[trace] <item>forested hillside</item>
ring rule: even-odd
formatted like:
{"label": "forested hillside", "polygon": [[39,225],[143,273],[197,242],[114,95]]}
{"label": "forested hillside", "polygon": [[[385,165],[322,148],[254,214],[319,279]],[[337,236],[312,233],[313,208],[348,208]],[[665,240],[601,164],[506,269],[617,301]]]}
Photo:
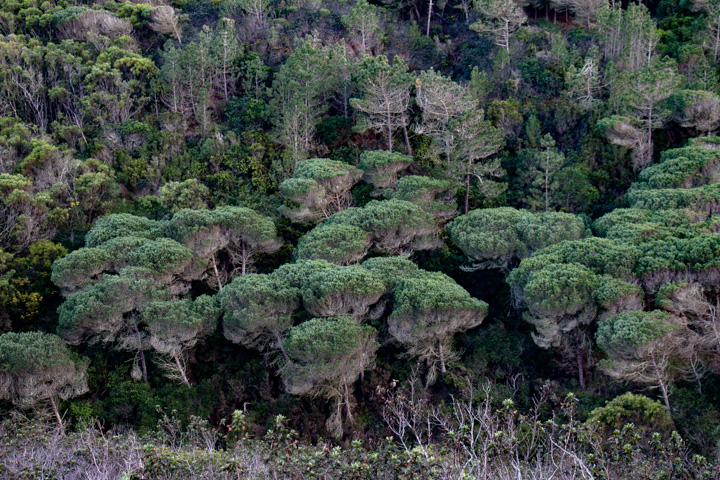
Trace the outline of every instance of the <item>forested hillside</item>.
{"label": "forested hillside", "polygon": [[0,3],[0,478],[115,479],[301,479],[720,478],[720,135],[720,0],[106,0],[5,0]]}

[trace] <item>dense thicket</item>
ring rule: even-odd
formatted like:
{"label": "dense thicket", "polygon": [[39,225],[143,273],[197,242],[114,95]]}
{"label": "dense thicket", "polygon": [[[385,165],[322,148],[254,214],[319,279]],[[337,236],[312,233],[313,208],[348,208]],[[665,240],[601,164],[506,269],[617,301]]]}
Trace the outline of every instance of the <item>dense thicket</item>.
{"label": "dense thicket", "polygon": [[[0,435],[25,428],[19,415],[41,424],[50,411],[64,442],[38,436],[38,452],[86,438],[89,452],[105,429],[127,429],[116,447],[128,449],[127,475],[155,475],[164,461],[190,469],[176,475],[226,477],[241,462],[255,459],[257,469],[236,475],[292,478],[502,478],[503,470],[544,479],[553,464],[562,478],[655,478],[717,475],[720,441],[720,135],[720,2],[716,0],[474,0],[105,0],[11,0],[0,3],[0,415]],[[23,456],[28,470],[0,461],[0,477],[45,475]],[[513,430],[519,419],[548,422],[541,430]],[[159,458],[139,450],[138,434],[161,451]],[[123,470],[108,462],[108,479]],[[207,439],[206,453],[198,455],[200,437]],[[279,462],[278,445],[284,445],[287,462]],[[229,433],[227,421],[247,435]]]}

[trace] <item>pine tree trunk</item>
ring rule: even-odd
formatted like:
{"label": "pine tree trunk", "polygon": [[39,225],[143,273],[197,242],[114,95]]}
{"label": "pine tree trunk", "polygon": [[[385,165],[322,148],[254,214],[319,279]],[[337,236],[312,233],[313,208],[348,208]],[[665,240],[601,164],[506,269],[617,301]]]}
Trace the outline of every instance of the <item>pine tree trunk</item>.
{"label": "pine tree trunk", "polygon": [[222,290],[222,285],[217,266],[217,263],[215,254],[213,254],[212,259],[212,264],[215,276],[218,286],[218,291]]}
{"label": "pine tree trunk", "polygon": [[246,243],[243,241],[241,242],[242,254],[241,275],[244,276],[246,275],[246,270],[248,261],[247,254],[247,247]]}
{"label": "pine tree trunk", "polygon": [[664,402],[669,415],[672,416],[672,413],[669,400],[668,389],[664,382],[655,358],[653,356],[652,362],[655,372],[657,381],[662,393]]}
{"label": "pine tree trunk", "polygon": [[142,348],[139,348],[138,352],[140,357],[142,373],[143,381],[148,384],[148,378],[146,362],[144,354]]}
{"label": "pine tree trunk", "polygon": [[446,368],[443,350],[442,341],[438,340],[438,350],[440,362],[441,370],[442,374],[446,372]]}
{"label": "pine tree trunk", "polygon": [[388,142],[388,149],[391,153],[393,151],[392,136],[392,122],[391,113],[388,107],[387,114],[387,118]]}
{"label": "pine tree trunk", "polygon": [[431,19],[433,8],[433,0],[429,0],[428,14],[427,21],[426,35],[429,39],[430,33]]}
{"label": "pine tree trunk", "polygon": [[404,139],[406,144],[407,154],[408,156],[412,156],[412,151],[409,139],[408,130],[407,132],[407,127],[404,123],[403,126],[403,131]]}
{"label": "pine tree trunk", "polygon": [[64,425],[55,401],[53,396],[51,395],[49,399],[50,399],[50,403],[54,414],[58,423],[58,426],[62,434],[64,435]]}
{"label": "pine tree trunk", "polygon": [[470,183],[471,177],[468,173],[466,176],[465,183],[466,189],[465,193],[464,206],[464,213],[467,214],[469,210],[469,205]]}
{"label": "pine tree trunk", "polygon": [[579,344],[576,348],[576,356],[578,371],[578,378],[581,390],[585,390],[586,387],[585,382],[583,365],[582,360],[582,353]]}
{"label": "pine tree trunk", "polygon": [[181,363],[178,355],[173,355],[174,360],[179,372],[181,376],[182,381],[188,386],[190,386],[190,383],[186,375],[185,370],[182,365]]}
{"label": "pine tree trunk", "polygon": [[344,383],[343,388],[343,394],[344,402],[346,410],[346,415],[348,419],[348,420],[352,421],[353,419],[349,397],[349,392],[348,385]]}

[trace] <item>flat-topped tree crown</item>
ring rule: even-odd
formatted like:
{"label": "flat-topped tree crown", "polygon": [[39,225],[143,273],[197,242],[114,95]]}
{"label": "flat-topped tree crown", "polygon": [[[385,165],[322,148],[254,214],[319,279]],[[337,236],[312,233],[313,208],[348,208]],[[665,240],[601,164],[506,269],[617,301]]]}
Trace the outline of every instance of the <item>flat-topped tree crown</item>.
{"label": "flat-topped tree crown", "polygon": [[393,189],[398,179],[398,174],[409,167],[413,162],[413,158],[397,152],[382,151],[378,150],[376,151],[366,151],[361,154],[358,166],[363,172],[363,179],[374,187],[373,196],[382,196],[388,189]]}
{"label": "flat-topped tree crown", "polygon": [[625,312],[608,318],[600,323],[596,335],[597,344],[609,356],[597,365],[605,373],[616,379],[636,382],[660,389],[668,412],[672,412],[669,397],[669,393],[674,381],[687,376],[688,366],[692,358],[693,332],[685,326],[681,319],[673,317],[669,312],[656,311],[645,311]]}
{"label": "flat-topped tree crown", "polygon": [[372,200],[364,208],[351,208],[334,215],[328,220],[328,224],[344,224],[356,226],[369,233],[375,249],[385,253],[393,254],[410,255],[413,251],[432,249],[439,246],[438,227],[434,218],[415,204],[399,200],[388,200],[380,201]]}
{"label": "flat-topped tree crown", "polygon": [[339,224],[322,224],[304,235],[299,241],[296,252],[296,258],[302,260],[325,260],[340,265],[348,265],[352,263],[356,263],[364,257],[371,245],[371,235],[360,228],[353,225]]}
{"label": "flat-topped tree crown", "polygon": [[87,378],[88,359],[77,355],[70,350],[59,336],[37,332],[15,333],[11,332],[0,335],[0,399],[7,400],[21,408],[29,408],[49,399],[59,425],[62,429],[62,419],[55,402],[55,397],[65,400],[81,395],[88,391]]}
{"label": "flat-topped tree crown", "polygon": [[407,348],[409,354],[418,358],[428,364],[430,381],[434,380],[437,370],[445,372],[448,365],[457,359],[457,355],[452,349],[452,340],[454,335],[480,325],[488,314],[488,304],[474,298],[464,289],[443,273],[418,271],[412,277],[398,282],[393,294],[393,310],[388,320],[388,331],[395,340]]}
{"label": "flat-topped tree crown", "polygon": [[101,280],[102,274],[116,273],[127,267],[143,268],[158,281],[171,287],[174,292],[180,293],[188,290],[190,281],[199,277],[205,271],[207,262],[195,256],[192,251],[174,240],[164,237],[153,239],[131,236],[113,237],[97,246],[81,248],[54,262],[51,279],[61,290],[65,296],[91,286]]}
{"label": "flat-topped tree crown", "polygon": [[584,236],[586,228],[581,218],[571,214],[551,212],[545,212],[537,214],[508,207],[474,210],[453,220],[447,227],[452,242],[462,250],[474,264],[472,268],[507,268],[514,263],[547,246],[567,240],[577,240]]}
{"label": "flat-topped tree crown", "polygon": [[279,275],[249,274],[232,280],[218,295],[223,317],[223,332],[227,340],[263,351],[269,346],[281,347],[282,337],[286,331],[293,324],[292,315],[300,306],[300,291]]}
{"label": "flat-topped tree crown", "polygon": [[110,240],[121,237],[129,237],[144,238],[150,240],[155,240],[164,235],[162,233],[163,222],[152,220],[145,217],[138,216],[125,213],[107,215],[97,220],[85,237],[85,247],[97,247]]}
{"label": "flat-topped tree crown", "polygon": [[315,318],[290,329],[283,343],[283,348],[287,353],[289,359],[281,369],[281,374],[286,390],[292,394],[317,396],[322,395],[336,400],[335,408],[327,423],[328,429],[337,437],[341,436],[343,430],[342,411],[344,406],[346,419],[352,420],[351,391],[352,384],[358,379],[362,372],[372,365],[379,345],[376,339],[377,332],[373,327],[361,325],[349,317],[340,316],[329,318]]}
{"label": "flat-topped tree crown", "polygon": [[225,206],[210,210],[192,210],[186,209],[178,211],[167,224],[166,229],[168,235],[193,250],[198,257],[209,263],[219,290],[222,289],[223,279],[232,275],[232,271],[220,271],[217,256],[220,251],[226,251],[230,257],[232,265],[238,264],[241,275],[246,274],[254,256],[258,253],[271,253],[276,251],[282,246],[272,219],[246,207]]}
{"label": "flat-topped tree crown", "polygon": [[141,312],[142,322],[146,325],[150,345],[157,353],[168,356],[171,361],[162,365],[171,379],[177,378],[189,386],[185,356],[185,352],[194,346],[201,338],[210,334],[215,330],[220,312],[216,300],[206,295],[201,295],[193,301],[188,299],[150,302]]}
{"label": "flat-topped tree crown", "polygon": [[407,201],[417,205],[424,211],[433,215],[439,223],[443,224],[452,219],[457,214],[456,184],[451,181],[431,178],[424,176],[416,176],[412,175],[403,177],[397,181],[395,190],[389,198],[397,200]]}
{"label": "flat-topped tree crown", "polygon": [[304,306],[313,316],[326,317],[341,315],[349,315],[358,320],[367,315],[371,307],[376,304],[385,292],[385,284],[368,270],[357,265],[349,266],[335,266],[317,271],[308,276],[303,283],[301,291]]}
{"label": "flat-topped tree crown", "polygon": [[388,292],[392,291],[400,281],[411,278],[420,272],[416,264],[404,257],[397,256],[395,257],[376,257],[365,260],[360,266],[368,270],[381,280],[385,285]]}
{"label": "flat-topped tree crown", "polygon": [[298,162],[293,177],[282,182],[280,186],[280,195],[297,205],[293,208],[285,209],[284,213],[296,222],[316,221],[328,218],[332,214],[350,206],[352,201],[349,190],[362,178],[362,171],[348,164],[333,160],[316,158]]}
{"label": "flat-topped tree crown", "polygon": [[70,295],[58,309],[59,317],[58,332],[68,343],[77,345],[85,341],[125,344],[130,343],[135,345],[142,340],[138,327],[140,320],[137,314],[151,302],[161,300],[170,300],[172,296],[168,288],[155,280],[149,271],[134,267],[130,267],[122,270],[119,274],[103,276],[101,281],[86,289]]}

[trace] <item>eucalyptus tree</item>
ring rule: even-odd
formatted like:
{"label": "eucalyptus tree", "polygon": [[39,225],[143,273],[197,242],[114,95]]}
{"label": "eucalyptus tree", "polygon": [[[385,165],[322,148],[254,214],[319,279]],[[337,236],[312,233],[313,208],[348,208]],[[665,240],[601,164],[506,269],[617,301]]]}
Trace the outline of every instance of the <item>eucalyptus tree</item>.
{"label": "eucalyptus tree", "polygon": [[182,42],[179,23],[179,17],[172,6],[162,5],[151,10],[147,16],[149,21],[147,25],[150,29],[160,34],[173,34],[181,46]]}
{"label": "eucalyptus tree", "polygon": [[622,73],[614,82],[614,95],[618,96],[623,109],[642,127],[643,135],[636,151],[635,168],[640,169],[646,166],[651,162],[653,153],[652,132],[656,129],[662,127],[673,113],[666,101],[674,92],[679,85],[680,81],[675,65],[671,62],[664,63],[655,61],[639,69],[629,72]]}
{"label": "eucalyptus tree", "polygon": [[386,56],[382,55],[376,57],[366,56],[360,61],[356,80],[361,97],[351,100],[351,106],[362,114],[355,129],[363,133],[370,130],[380,133],[384,133],[387,137],[388,150],[393,152],[393,136],[397,130],[402,130],[405,140],[408,155],[412,155],[407,129],[409,121],[410,93],[412,78],[408,71],[408,67],[400,57],[395,57],[391,64]]}
{"label": "eucalyptus tree", "polygon": [[335,400],[334,410],[327,422],[327,428],[336,438],[343,435],[343,409],[348,422],[353,421],[351,388],[362,373],[372,365],[379,345],[376,339],[377,332],[373,327],[361,325],[351,318],[344,316],[327,318],[316,318],[291,328],[283,342],[283,347],[289,358],[280,370],[284,386],[289,393],[297,395],[322,396]]}
{"label": "eucalyptus tree", "polygon": [[14,405],[21,408],[32,408],[45,401],[49,401],[59,426],[63,428],[62,416],[55,399],[67,400],[88,392],[87,377],[88,359],[72,352],[61,338],[55,335],[38,332],[26,332],[20,333],[10,332],[0,335],[0,399],[9,401]]}
{"label": "eucalyptus tree", "polygon": [[300,291],[278,275],[249,274],[232,280],[218,295],[223,317],[223,332],[226,338],[234,343],[238,343],[250,348],[255,348],[261,351],[280,349],[287,360],[287,354],[283,349],[282,343],[285,333],[293,324],[292,314],[300,307]]}
{"label": "eucalyptus tree", "polygon": [[327,100],[333,75],[331,64],[330,48],[322,45],[318,36],[309,36],[301,40],[274,77],[272,88],[271,112],[277,140],[288,149],[294,165],[304,159],[313,146],[316,127],[328,106]]}
{"label": "eucalyptus tree", "polygon": [[280,194],[294,204],[294,208],[284,208],[282,212],[294,221],[301,222],[328,219],[333,213],[342,211],[352,204],[351,189],[360,179],[363,175],[362,171],[348,164],[338,161],[317,158],[307,160],[297,163],[293,176],[280,184]]}
{"label": "eucalyptus tree", "polygon": [[520,156],[522,160],[518,175],[520,182],[525,185],[528,192],[524,200],[527,204],[535,209],[549,211],[555,193],[560,187],[556,179],[557,175],[565,165],[565,156],[555,148],[555,140],[547,133],[540,141],[541,149],[528,149],[521,152]]}
{"label": "eucalyptus tree", "polygon": [[487,160],[504,146],[502,130],[494,127],[485,117],[483,110],[477,109],[467,112],[452,122],[450,126],[457,143],[457,147],[451,158],[449,166],[449,172],[454,178],[465,183],[465,190],[464,213],[468,214],[471,182],[474,177],[477,181],[480,193],[486,198],[494,199],[507,187],[495,180],[505,175],[499,159]]}
{"label": "eucalyptus tree", "polygon": [[453,122],[467,113],[478,108],[478,102],[471,94],[468,88],[452,81],[449,77],[444,76],[431,69],[421,73],[415,81],[416,89],[416,102],[422,113],[421,122],[415,126],[415,131],[420,134],[427,135],[432,138],[435,150],[449,163],[453,152],[457,145],[457,139],[452,127]]}
{"label": "eucalyptus tree", "polygon": [[573,12],[576,21],[584,22],[588,29],[592,25],[596,18],[598,11],[608,5],[608,0],[562,0],[566,3],[568,8]]}
{"label": "eucalyptus tree", "polygon": [[388,331],[395,341],[406,347],[409,355],[417,358],[428,366],[428,383],[433,383],[438,371],[445,373],[448,365],[456,361],[458,356],[452,349],[453,335],[479,326],[488,314],[488,307],[486,303],[471,297],[469,293],[447,276],[442,273],[418,271],[412,277],[398,281],[393,293],[393,310],[388,319]]}

